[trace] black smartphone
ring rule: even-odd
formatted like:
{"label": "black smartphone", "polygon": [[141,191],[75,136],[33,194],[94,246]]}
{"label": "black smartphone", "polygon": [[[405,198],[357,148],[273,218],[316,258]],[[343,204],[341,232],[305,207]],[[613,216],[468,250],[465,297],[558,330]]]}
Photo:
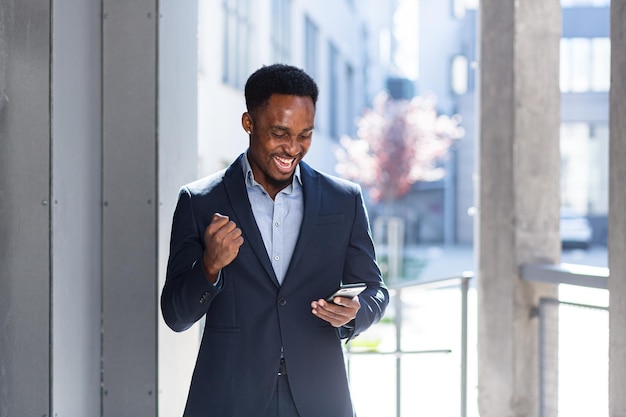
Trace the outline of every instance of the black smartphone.
{"label": "black smartphone", "polygon": [[330,296],[326,298],[326,301],[333,302],[334,298],[339,296],[340,297],[352,298],[360,294],[367,286],[365,283],[357,283],[355,284],[344,284]]}

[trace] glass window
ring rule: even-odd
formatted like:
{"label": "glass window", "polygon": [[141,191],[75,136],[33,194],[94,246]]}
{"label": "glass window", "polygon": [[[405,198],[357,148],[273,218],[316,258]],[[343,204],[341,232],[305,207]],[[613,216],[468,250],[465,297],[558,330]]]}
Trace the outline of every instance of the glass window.
{"label": "glass window", "polygon": [[224,41],[223,45],[224,49],[223,53],[224,55],[222,73],[222,78],[224,82],[235,87],[242,88],[249,72],[249,48],[251,31],[250,14],[250,0],[224,0],[223,4],[224,10]]}
{"label": "glass window", "polygon": [[465,16],[467,10],[475,10],[478,8],[479,0],[452,0],[452,15],[457,19],[463,19]]}
{"label": "glass window", "polygon": [[590,90],[591,68],[591,51],[589,39],[579,38],[572,38],[570,41],[570,55],[572,72],[571,75],[571,92],[584,92]]}
{"label": "glass window", "polygon": [[590,161],[589,168],[589,201],[588,206],[589,214],[594,215],[604,215],[608,214],[609,179],[609,130],[608,123],[598,123],[590,126],[589,149],[589,157]]}
{"label": "glass window", "polygon": [[457,19],[463,19],[465,16],[466,7],[465,4],[465,0],[452,0],[452,15]]}
{"label": "glass window", "polygon": [[271,36],[273,61],[285,63],[289,62],[290,58],[290,0],[272,0],[271,6],[273,22],[271,26]]}
{"label": "glass window", "polygon": [[572,88],[571,83],[572,72],[571,63],[569,43],[569,39],[562,38],[560,41],[560,88],[562,92],[570,92]]}
{"label": "glass window", "polygon": [[561,149],[561,198],[562,206],[575,209],[579,213],[591,215],[606,215],[608,211],[608,178],[609,138],[608,123],[602,123],[590,124],[586,123],[563,123],[561,127],[560,145]]}
{"label": "glass window", "polygon": [[589,125],[585,123],[566,123],[561,126],[560,149],[561,147],[561,205],[573,209],[586,215],[588,206],[589,174]]}
{"label": "glass window", "polygon": [[356,132],[355,115],[355,103],[354,96],[355,92],[354,79],[354,71],[353,67],[347,63],[346,68],[346,130],[345,132],[352,136]]}
{"label": "glass window", "polygon": [[565,8],[568,7],[608,7],[610,4],[610,0],[561,0],[561,6]]}
{"label": "glass window", "polygon": [[451,70],[451,85],[453,93],[458,95],[462,95],[467,93],[468,85],[468,60],[465,56],[461,55],[457,55],[452,59]]}
{"label": "glass window", "polygon": [[609,91],[610,85],[610,38],[595,38],[591,40],[591,66],[591,89],[594,91]]}
{"label": "glass window", "polygon": [[560,86],[562,92],[586,92],[593,91],[604,92],[609,90],[610,84],[610,38],[561,38],[560,63]]}
{"label": "glass window", "polygon": [[338,106],[339,94],[338,89],[339,85],[338,78],[338,70],[337,70],[339,58],[339,53],[337,47],[331,42],[329,42],[329,68],[328,66],[329,92],[328,96],[329,98],[329,132],[331,137],[338,139],[339,130],[338,121]]}
{"label": "glass window", "polygon": [[308,16],[305,16],[305,71],[315,79],[317,78],[318,52],[318,28]]}

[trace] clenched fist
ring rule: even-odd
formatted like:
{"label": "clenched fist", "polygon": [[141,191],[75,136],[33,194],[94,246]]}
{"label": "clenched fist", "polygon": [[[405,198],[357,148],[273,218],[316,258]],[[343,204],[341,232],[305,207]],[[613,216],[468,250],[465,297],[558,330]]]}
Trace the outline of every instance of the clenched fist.
{"label": "clenched fist", "polygon": [[205,245],[205,249],[203,255],[203,268],[208,280],[212,283],[216,282],[220,270],[232,262],[236,257],[243,242],[242,232],[232,220],[228,217],[215,212],[210,224],[206,227],[204,235]]}

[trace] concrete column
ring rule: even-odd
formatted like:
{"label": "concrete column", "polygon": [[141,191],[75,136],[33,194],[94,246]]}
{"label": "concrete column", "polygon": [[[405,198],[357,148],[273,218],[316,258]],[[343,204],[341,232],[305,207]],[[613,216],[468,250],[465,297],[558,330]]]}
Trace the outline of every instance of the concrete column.
{"label": "concrete column", "polygon": [[626,0],[611,0],[611,75],[610,102],[610,144],[608,252],[610,275],[608,286],[610,291],[609,398],[610,417],[626,417],[626,397],[623,390],[626,385],[626,216],[625,208],[626,200],[626,103],[623,99],[626,95]]}
{"label": "concrete column", "polygon": [[477,229],[477,254],[479,298],[478,326],[479,406],[481,417],[521,416],[526,417],[539,416],[539,377],[538,320],[535,314],[541,296],[556,296],[556,288],[520,281],[519,268],[524,263],[558,263],[560,255],[559,222],[559,185],[560,167],[559,144],[560,108],[559,75],[559,46],[561,22],[559,0],[521,0],[517,1],[483,0],[480,5],[480,120],[478,148],[479,181],[477,195],[479,210]]}

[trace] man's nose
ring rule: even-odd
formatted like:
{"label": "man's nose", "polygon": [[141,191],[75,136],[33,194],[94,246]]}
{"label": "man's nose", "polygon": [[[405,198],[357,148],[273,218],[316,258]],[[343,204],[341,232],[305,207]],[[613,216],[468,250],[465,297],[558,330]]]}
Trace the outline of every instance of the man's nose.
{"label": "man's nose", "polygon": [[285,150],[289,155],[293,156],[298,153],[299,153],[300,149],[300,145],[299,144],[296,136],[289,135],[289,139],[285,144]]}

